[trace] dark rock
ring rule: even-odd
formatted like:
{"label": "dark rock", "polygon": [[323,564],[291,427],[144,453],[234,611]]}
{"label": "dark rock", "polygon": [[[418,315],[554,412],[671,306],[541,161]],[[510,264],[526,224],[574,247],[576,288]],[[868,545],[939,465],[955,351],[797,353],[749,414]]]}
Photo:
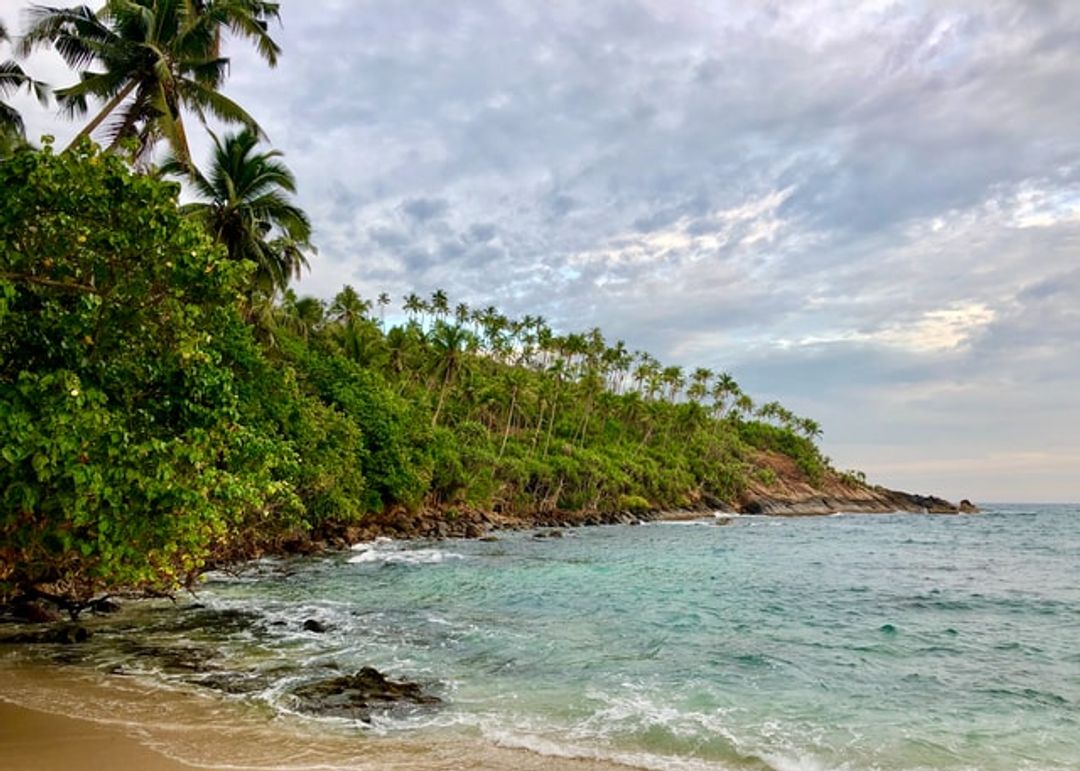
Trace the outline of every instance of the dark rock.
{"label": "dark rock", "polygon": [[478,539],[478,540],[482,542],[497,542],[501,539],[493,535],[486,535]]}
{"label": "dark rock", "polygon": [[364,667],[354,674],[331,678],[301,686],[292,691],[300,710],[310,714],[348,718],[369,722],[373,711],[387,709],[400,705],[433,705],[441,703],[441,699],[424,693],[420,685],[415,683],[391,681],[372,667]]}
{"label": "dark rock", "polygon": [[154,644],[144,644],[132,641],[122,645],[121,649],[139,659],[150,661],[155,667],[169,674],[201,673],[215,669],[213,652],[204,648],[186,645],[176,646],[165,646]]}
{"label": "dark rock", "polygon": [[269,687],[273,681],[263,673],[253,672],[236,672],[222,671],[204,674],[189,678],[185,681],[205,688],[233,695],[247,695],[259,693]]}
{"label": "dark rock", "polygon": [[483,527],[473,523],[468,523],[464,529],[464,537],[474,539],[479,538],[485,535],[485,531]]}
{"label": "dark rock", "polygon": [[303,622],[303,630],[316,633],[324,633],[329,629],[326,625],[318,620],[310,617]]}
{"label": "dark rock", "polygon": [[533,538],[537,539],[558,538],[563,538],[564,534],[562,530],[556,529],[551,529],[547,530],[542,530],[533,534]]}
{"label": "dark rock", "polygon": [[0,639],[0,643],[17,644],[51,644],[72,645],[84,642],[91,637],[91,632],[84,627],[72,624],[52,627],[42,631],[21,633]]}
{"label": "dark rock", "polygon": [[31,601],[17,608],[16,612],[18,616],[32,623],[54,623],[60,621],[62,618],[61,614],[54,609],[38,602]]}
{"label": "dark rock", "polygon": [[969,499],[964,499],[960,501],[958,508],[961,513],[978,513],[979,511],[978,507],[974,505]]}
{"label": "dark rock", "polygon": [[119,612],[121,608],[120,604],[110,600],[106,596],[90,603],[89,608],[92,613],[104,615]]}

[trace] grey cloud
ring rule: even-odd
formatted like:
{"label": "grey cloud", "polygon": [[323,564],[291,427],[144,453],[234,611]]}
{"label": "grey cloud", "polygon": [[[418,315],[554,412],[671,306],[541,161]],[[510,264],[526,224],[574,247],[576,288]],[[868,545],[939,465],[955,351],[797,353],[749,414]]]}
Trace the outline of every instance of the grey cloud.
{"label": "grey cloud", "polygon": [[[825,423],[827,451],[871,459],[887,480],[920,481],[915,472],[890,473],[932,448],[943,458],[1059,447],[1080,455],[1080,442],[1067,427],[1080,424],[1078,326],[1080,225],[1080,6],[1066,0],[902,0],[887,4],[808,0],[759,4],[722,0],[706,4],[611,0],[583,3],[460,2],[435,4],[362,0],[326,4],[317,15],[299,3],[284,4],[283,60],[274,72],[236,45],[229,94],[257,116],[298,176],[301,201],[313,217],[320,253],[302,287],[328,296],[336,290],[344,265],[363,293],[445,290],[455,299],[546,316],[564,328],[603,327],[610,336],[682,363],[726,369],[764,398],[778,398]],[[978,317],[953,345],[917,351],[904,344],[968,308]],[[1079,499],[1078,483],[1057,475],[1046,484]],[[752,207],[782,190],[787,197],[766,213]],[[32,130],[53,120],[32,114]]]}
{"label": "grey cloud", "polygon": [[435,218],[445,213],[449,205],[447,199],[437,198],[425,198],[421,197],[408,199],[402,202],[401,209],[407,216],[416,221],[423,223]]}
{"label": "grey cloud", "polygon": [[468,236],[471,241],[479,243],[486,243],[490,241],[495,237],[497,230],[495,225],[491,223],[473,223],[468,230]]}

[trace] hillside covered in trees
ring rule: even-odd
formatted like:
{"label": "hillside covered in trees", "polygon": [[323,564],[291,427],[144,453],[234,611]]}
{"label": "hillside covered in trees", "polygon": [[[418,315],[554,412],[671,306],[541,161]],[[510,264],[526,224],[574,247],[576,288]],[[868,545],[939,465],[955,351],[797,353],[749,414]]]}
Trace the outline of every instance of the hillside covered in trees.
{"label": "hillside covered in trees", "polygon": [[366,301],[347,286],[330,302],[257,291],[261,275],[252,261],[231,259],[199,219],[178,204],[178,185],[132,172],[122,159],[85,143],[65,154],[27,149],[0,163],[0,331],[0,402],[3,580],[7,587],[53,584],[88,593],[100,584],[185,582],[216,554],[244,552],[309,533],[331,532],[376,514],[438,510],[448,520],[469,509],[519,515],[558,511],[605,513],[737,502],[748,489],[777,481],[760,454],[781,453],[813,484],[832,473],[813,442],[818,426],[770,403],[757,408],[728,375],[669,366],[605,340],[600,330],[558,335],[539,317],[508,319],[493,308],[471,309],[436,292],[429,300],[411,294],[404,302],[407,322],[387,324],[389,297]]}
{"label": "hillside covered in trees", "polygon": [[[837,475],[816,445],[820,426],[773,403],[756,405],[729,374],[667,365],[595,330],[555,331],[540,317],[507,318],[494,307],[472,308],[445,295],[364,298],[347,285],[331,301],[296,296],[289,287],[310,254],[311,225],[291,197],[296,185],[278,153],[260,148],[261,131],[250,116],[218,93],[229,63],[218,51],[222,29],[252,41],[271,65],[279,54],[265,23],[277,15],[277,3],[184,3],[144,0],[106,4],[102,11],[38,9],[21,46],[52,45],[82,74],[77,84],[54,92],[69,113],[83,114],[89,96],[106,102],[68,149],[29,146],[16,119],[4,123],[0,171],[0,602],[34,592],[80,600],[117,586],[168,591],[192,582],[208,563],[314,539],[376,533],[477,534],[490,524],[603,521],[667,509],[696,507],[761,509],[761,499],[857,498],[882,511],[893,504],[853,475]],[[185,111],[241,124],[239,131],[214,138],[214,155],[205,174],[193,163],[181,117]],[[111,126],[105,150],[87,138],[100,125]],[[20,69],[12,85],[46,93]],[[171,156],[155,165],[152,150],[167,143]]]}

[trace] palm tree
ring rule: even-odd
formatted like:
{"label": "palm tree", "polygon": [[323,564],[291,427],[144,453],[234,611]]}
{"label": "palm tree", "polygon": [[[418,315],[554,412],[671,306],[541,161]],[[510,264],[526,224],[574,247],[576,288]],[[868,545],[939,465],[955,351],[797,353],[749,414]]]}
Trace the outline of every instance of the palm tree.
{"label": "palm tree", "polygon": [[347,327],[352,325],[367,314],[371,309],[372,303],[367,300],[363,300],[351,285],[345,285],[341,291],[335,296],[328,310],[330,317]]}
{"label": "palm tree", "polygon": [[471,332],[459,325],[450,325],[439,319],[432,330],[430,341],[436,355],[434,374],[441,382],[439,397],[432,419],[432,426],[436,426],[445,401],[447,390],[465,366],[465,354],[471,344]]}
{"label": "palm tree", "polygon": [[379,306],[379,320],[380,326],[383,326],[385,322],[385,308],[392,303],[391,296],[386,292],[382,292],[378,295],[377,302]]}
{"label": "palm tree", "polygon": [[[0,97],[6,97],[25,87],[32,92],[43,106],[48,104],[49,92],[46,85],[29,77],[14,60],[0,61]],[[25,128],[21,115],[11,106],[0,100],[0,140],[10,137],[21,139],[25,137]],[[0,43],[8,42],[9,38],[5,28],[0,21]]]}
{"label": "palm tree", "polygon": [[437,318],[441,319],[447,315],[449,311],[449,304],[448,297],[445,291],[441,289],[436,289],[431,296],[430,308]]}
{"label": "palm tree", "polygon": [[[227,135],[223,141],[211,133],[215,147],[209,177],[190,167],[193,190],[204,201],[183,206],[184,211],[202,220],[213,235],[226,247],[231,258],[250,260],[256,264],[255,287],[267,292],[285,289],[292,278],[298,278],[307,261],[305,252],[310,250],[311,225],[305,213],[290,201],[286,194],[296,192],[294,175],[277,159],[282,156],[279,151],[257,152],[258,137],[252,129],[243,129],[238,134]],[[189,170],[180,159],[170,158],[161,168],[165,174],[184,174]]]}
{"label": "palm tree", "polygon": [[68,65],[79,72],[79,82],[55,92],[61,108],[73,117],[87,114],[90,99],[105,100],[102,107],[73,140],[73,144],[92,134],[109,116],[116,116],[108,128],[111,149],[129,137],[137,140],[136,158],[146,158],[159,139],[166,138],[178,163],[186,168],[192,165],[183,115],[184,109],[193,112],[205,123],[207,113],[229,123],[242,123],[257,131],[256,121],[236,103],[219,93],[229,69],[229,59],[220,55],[220,36],[225,29],[254,43],[259,54],[273,67],[280,49],[267,32],[267,21],[278,18],[278,4],[259,0],[108,0],[97,13],[85,5],[73,8],[34,6],[31,10],[31,26],[21,43],[24,54],[43,44],[51,44]]}
{"label": "palm tree", "polygon": [[424,301],[414,292],[407,294],[403,299],[404,301],[403,308],[409,315],[411,321],[415,321],[415,314],[422,314],[424,307]]}

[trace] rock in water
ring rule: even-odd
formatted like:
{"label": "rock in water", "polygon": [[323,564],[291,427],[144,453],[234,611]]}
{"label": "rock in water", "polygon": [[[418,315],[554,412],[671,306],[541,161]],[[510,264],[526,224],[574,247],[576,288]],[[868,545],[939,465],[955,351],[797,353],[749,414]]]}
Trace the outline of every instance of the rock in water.
{"label": "rock in water", "polygon": [[348,718],[369,722],[373,710],[388,709],[398,705],[433,705],[441,703],[441,699],[424,693],[420,685],[415,683],[391,681],[374,668],[364,667],[354,674],[341,676],[304,685],[293,690],[292,694],[298,701],[299,709],[310,714]]}
{"label": "rock in water", "polygon": [[303,622],[303,630],[318,633],[325,633],[328,628],[325,624],[316,619],[310,618]]}

